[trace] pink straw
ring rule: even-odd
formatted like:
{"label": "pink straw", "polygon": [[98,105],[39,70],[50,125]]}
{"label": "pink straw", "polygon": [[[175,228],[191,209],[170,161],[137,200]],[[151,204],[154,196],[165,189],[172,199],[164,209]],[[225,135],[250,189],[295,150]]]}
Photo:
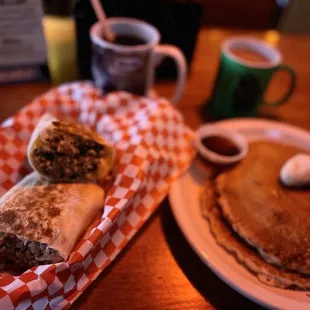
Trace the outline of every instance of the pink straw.
{"label": "pink straw", "polygon": [[100,0],[90,0],[94,11],[99,22],[100,21],[102,24],[105,40],[112,42],[114,41],[116,36],[111,30],[108,24],[106,15],[104,10],[101,4]]}

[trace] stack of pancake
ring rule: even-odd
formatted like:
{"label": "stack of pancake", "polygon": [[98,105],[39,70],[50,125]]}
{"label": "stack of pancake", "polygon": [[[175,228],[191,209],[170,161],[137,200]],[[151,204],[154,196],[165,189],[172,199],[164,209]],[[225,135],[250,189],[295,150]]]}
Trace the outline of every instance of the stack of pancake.
{"label": "stack of pancake", "polygon": [[279,177],[281,168],[286,161],[297,153],[301,152],[300,149],[271,142],[259,141],[251,143],[247,157],[237,165],[221,173],[213,180],[207,183],[201,201],[203,215],[208,219],[210,228],[217,242],[260,279],[264,283],[276,287],[303,290],[310,290],[310,189],[292,189],[284,187],[281,183]]}

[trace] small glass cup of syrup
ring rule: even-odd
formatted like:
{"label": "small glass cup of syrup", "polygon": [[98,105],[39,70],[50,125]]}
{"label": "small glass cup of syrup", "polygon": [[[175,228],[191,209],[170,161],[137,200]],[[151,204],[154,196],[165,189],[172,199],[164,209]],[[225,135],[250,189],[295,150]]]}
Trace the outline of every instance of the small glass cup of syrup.
{"label": "small glass cup of syrup", "polygon": [[242,135],[237,132],[226,129],[218,125],[211,124],[207,124],[200,127],[197,132],[196,139],[196,147],[200,155],[205,159],[216,164],[228,165],[235,163],[239,161],[247,155],[248,151],[248,142]]}

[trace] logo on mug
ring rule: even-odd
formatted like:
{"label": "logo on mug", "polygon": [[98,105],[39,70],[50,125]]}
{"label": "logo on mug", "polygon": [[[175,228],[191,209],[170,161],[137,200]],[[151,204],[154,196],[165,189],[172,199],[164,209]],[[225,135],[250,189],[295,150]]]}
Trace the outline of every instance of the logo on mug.
{"label": "logo on mug", "polygon": [[121,57],[115,58],[115,59],[111,66],[109,67],[109,71],[115,73],[126,73],[135,72],[139,70],[143,65],[142,61],[140,58],[130,56],[132,57]]}

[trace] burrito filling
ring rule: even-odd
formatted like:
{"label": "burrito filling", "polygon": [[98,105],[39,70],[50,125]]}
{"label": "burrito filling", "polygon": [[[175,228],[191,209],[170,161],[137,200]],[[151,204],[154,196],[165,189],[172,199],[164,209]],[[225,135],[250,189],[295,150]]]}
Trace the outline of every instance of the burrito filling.
{"label": "burrito filling", "polygon": [[55,179],[79,179],[91,174],[96,173],[101,159],[107,156],[108,151],[105,146],[84,136],[84,137],[71,132],[65,132],[60,129],[54,128],[56,129],[45,130],[41,135],[42,140],[35,148],[32,156],[32,160],[36,166],[39,172]]}
{"label": "burrito filling", "polygon": [[24,267],[30,267],[38,265],[56,263],[63,261],[63,259],[57,250],[49,248],[47,244],[41,243],[34,241],[30,241],[23,239],[21,239],[14,235],[0,232],[0,257],[6,261],[10,263],[17,264]]}

